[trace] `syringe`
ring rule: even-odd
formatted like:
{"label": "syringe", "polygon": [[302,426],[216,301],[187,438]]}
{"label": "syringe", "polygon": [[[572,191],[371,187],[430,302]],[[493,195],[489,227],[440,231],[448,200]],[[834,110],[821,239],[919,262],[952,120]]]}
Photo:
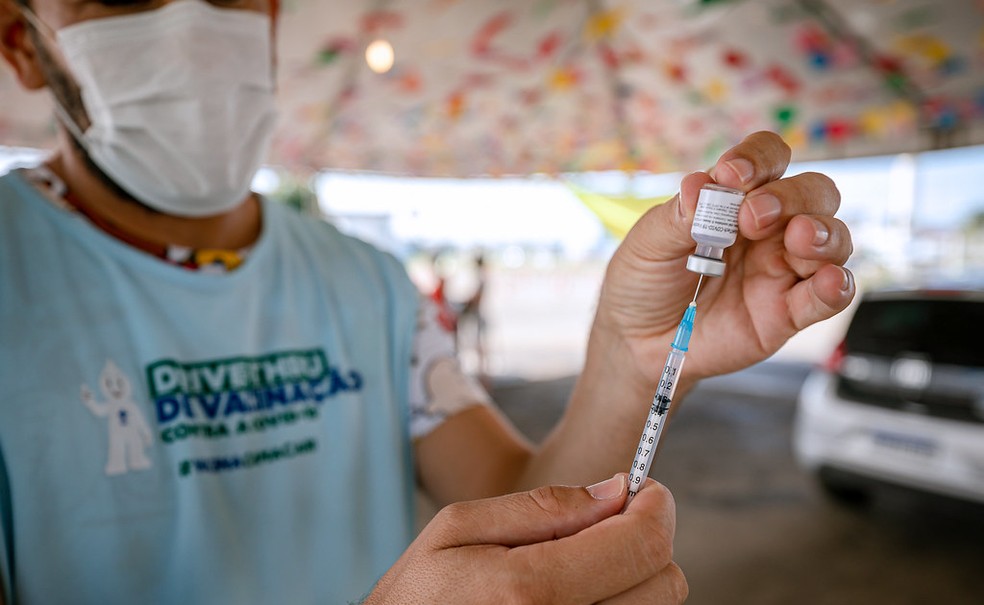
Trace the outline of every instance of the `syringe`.
{"label": "syringe", "polygon": [[704,276],[722,276],[725,270],[724,251],[736,242],[738,231],[738,214],[744,198],[744,191],[724,187],[711,183],[703,186],[699,194],[691,231],[691,235],[697,244],[696,252],[688,258],[686,269],[700,274],[693,300],[687,308],[677,330],[663,369],[629,475],[629,488],[624,510],[642,487],[649,473],[679,380],[692,331],[696,310],[696,301]]}
{"label": "syringe", "polygon": [[[661,375],[629,475],[629,483],[627,499],[623,511],[642,487],[648,475],[668,414],[684,362],[693,328],[696,310],[696,291],[694,299],[687,307],[674,338]],[[699,280],[697,289],[699,292],[700,284]]]}

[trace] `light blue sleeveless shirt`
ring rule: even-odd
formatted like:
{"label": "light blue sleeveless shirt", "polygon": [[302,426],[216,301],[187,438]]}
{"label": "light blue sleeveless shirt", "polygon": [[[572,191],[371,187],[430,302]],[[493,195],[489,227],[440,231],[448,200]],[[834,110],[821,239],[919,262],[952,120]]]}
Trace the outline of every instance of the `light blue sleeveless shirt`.
{"label": "light blue sleeveless shirt", "polygon": [[7,603],[171,603],[192,604],[307,603],[340,604],[358,600],[399,556],[413,537],[413,485],[406,394],[418,294],[395,259],[320,222],[308,220],[277,204],[263,202],[263,233],[243,266],[227,275],[209,275],[172,266],[121,243],[45,199],[16,171],[0,178],[0,492],[0,585]]}

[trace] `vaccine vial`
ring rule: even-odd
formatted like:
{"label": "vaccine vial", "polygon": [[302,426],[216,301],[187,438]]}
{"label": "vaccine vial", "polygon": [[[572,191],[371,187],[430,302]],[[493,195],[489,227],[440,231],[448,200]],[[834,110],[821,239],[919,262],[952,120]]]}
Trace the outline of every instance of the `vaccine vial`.
{"label": "vaccine vial", "polygon": [[687,270],[715,277],[723,275],[726,266],[722,259],[724,250],[735,243],[738,231],[738,212],[745,195],[742,191],[714,184],[707,184],[701,188],[691,231],[691,236],[697,244],[694,254],[690,255],[687,262]]}

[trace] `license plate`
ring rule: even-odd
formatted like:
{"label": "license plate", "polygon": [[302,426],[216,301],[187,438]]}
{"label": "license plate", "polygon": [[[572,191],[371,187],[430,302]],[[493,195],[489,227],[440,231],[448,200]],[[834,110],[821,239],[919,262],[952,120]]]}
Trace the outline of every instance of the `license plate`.
{"label": "license plate", "polygon": [[929,458],[936,454],[939,448],[936,442],[932,440],[916,436],[883,431],[872,431],[872,437],[875,445],[882,448],[923,458]]}

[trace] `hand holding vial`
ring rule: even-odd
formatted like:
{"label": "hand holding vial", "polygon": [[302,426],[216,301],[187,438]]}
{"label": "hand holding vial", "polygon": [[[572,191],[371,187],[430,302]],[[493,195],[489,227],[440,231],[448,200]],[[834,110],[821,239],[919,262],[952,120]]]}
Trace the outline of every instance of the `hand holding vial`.
{"label": "hand holding vial", "polygon": [[[684,388],[702,377],[735,371],[771,356],[794,333],[847,307],[854,295],[854,278],[843,266],[853,249],[848,228],[833,216],[839,205],[839,193],[830,178],[813,172],[784,178],[791,151],[778,136],[766,132],[753,134],[724,154],[709,173],[695,172],[683,178],[677,198],[648,211],[633,228],[609,264],[592,336],[606,350],[625,351],[625,357],[616,366],[628,372],[622,380],[633,380],[635,392],[650,390],[659,380],[664,356],[675,333],[682,309],[690,302],[699,276],[682,272],[684,266],[708,276],[720,269],[722,276],[704,280],[700,296],[701,318],[691,343]],[[737,238],[727,251],[727,272],[715,254],[726,246],[710,237],[696,247],[692,233],[700,193],[705,184],[727,188],[745,194],[737,213]],[[713,198],[732,194],[715,188]]]}

